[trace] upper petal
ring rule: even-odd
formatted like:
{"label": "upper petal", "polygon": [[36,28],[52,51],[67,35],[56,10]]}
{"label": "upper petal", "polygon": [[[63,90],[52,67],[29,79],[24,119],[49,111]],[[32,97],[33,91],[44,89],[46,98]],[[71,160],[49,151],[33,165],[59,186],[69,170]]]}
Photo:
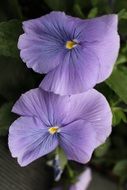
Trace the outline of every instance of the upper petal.
{"label": "upper petal", "polygon": [[15,121],[11,126],[9,132],[9,148],[12,154],[12,156],[18,158],[18,161],[21,166],[25,166],[29,164],[35,160],[47,154],[55,149],[58,144],[58,142],[56,136],[52,135],[49,134],[47,128],[39,119],[30,117],[21,117]]}
{"label": "upper petal", "polygon": [[19,39],[18,46],[18,47],[21,51],[20,53],[21,57],[26,64],[27,64],[28,68],[32,68],[35,71],[41,73],[46,73],[52,70],[53,69],[62,62],[63,58],[64,55],[66,51],[65,46],[66,41],[71,39],[71,33],[73,33],[73,22],[69,20],[67,16],[62,12],[51,12],[51,13],[36,19],[31,20],[23,22],[23,27],[25,34],[21,35]]}
{"label": "upper petal", "polygon": [[115,63],[118,56],[119,49],[120,45],[120,38],[117,31],[118,29],[118,16],[114,14],[110,15],[108,15],[91,19],[79,21],[78,19],[79,25],[79,27],[77,27],[77,37],[79,41],[84,44],[82,45],[87,48],[90,48],[90,51],[94,52],[97,57],[98,57],[98,61],[100,66],[98,78],[97,83],[99,83],[107,79],[110,75],[113,69],[113,67]]}
{"label": "upper petal", "polygon": [[106,15],[99,17],[94,18],[92,19],[88,19],[84,20],[78,19],[78,22],[77,20],[78,25],[76,33],[78,37],[78,40],[82,42],[100,42],[106,38],[107,37],[112,35],[112,36],[117,34],[118,26],[118,16],[115,14],[109,14],[111,15]]}
{"label": "upper petal", "polygon": [[99,73],[99,66],[98,57],[96,56],[94,52],[93,52],[89,50],[91,49],[87,48],[82,49],[80,46],[73,49],[72,52],[68,52],[65,57],[62,64],[61,64],[52,71],[47,74],[40,85],[40,87],[47,91],[51,91],[57,94],[64,95],[68,95],[80,93],[86,91],[96,85]]}
{"label": "upper petal", "polygon": [[66,117],[67,113],[68,115],[69,98],[65,96],[63,97],[60,96],[49,92],[46,92],[41,89],[37,88],[29,91],[22,95],[19,99],[14,105],[12,110],[13,112],[23,116],[31,116],[31,117],[35,116],[40,119],[43,123],[48,126],[55,125],[61,125],[61,124]]}
{"label": "upper petal", "polygon": [[96,145],[96,134],[91,125],[91,124],[84,120],[77,120],[61,128],[60,132],[60,136],[59,141],[61,147],[62,147],[66,154],[68,158],[68,159],[76,161],[80,163],[87,163],[90,159],[94,149],[95,149]]}

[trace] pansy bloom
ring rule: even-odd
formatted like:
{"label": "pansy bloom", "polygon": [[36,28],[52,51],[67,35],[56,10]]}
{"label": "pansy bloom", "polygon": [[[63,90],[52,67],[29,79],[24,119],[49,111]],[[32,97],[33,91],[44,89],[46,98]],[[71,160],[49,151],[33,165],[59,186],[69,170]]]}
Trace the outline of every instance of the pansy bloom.
{"label": "pansy bloom", "polygon": [[111,126],[112,116],[111,111],[109,105],[104,96],[100,93],[93,89],[81,94],[69,96],[60,96],[53,93],[44,91],[38,88],[29,91],[21,96],[14,106],[12,110],[15,114],[16,113],[21,116],[11,125],[9,132],[9,147],[13,157],[18,158],[18,162],[21,166],[25,166],[37,159],[49,153],[59,146],[63,149],[69,160],[73,160],[83,164],[89,161],[94,150],[97,147],[104,142],[111,132]]}
{"label": "pansy bloom", "polygon": [[[78,178],[76,183],[72,185],[71,184],[68,190],[87,190],[88,187],[91,181],[92,177],[91,171],[90,168],[88,168],[83,172],[82,172],[80,176]],[[63,190],[63,188],[61,187],[57,187],[53,189],[51,190]]]}
{"label": "pansy bloom", "polygon": [[65,15],[65,13],[61,12],[51,12],[50,14],[43,16],[39,18],[23,22],[24,33],[20,36],[18,44],[18,48],[21,50],[20,55],[22,59],[27,65],[28,68],[31,68],[35,71],[39,73],[47,73],[47,74],[41,84],[40,87],[47,91],[51,91],[57,94],[68,95],[80,93],[86,91],[94,86],[99,83],[105,80],[111,73],[118,54],[119,46],[119,36],[117,32],[117,22],[118,20],[117,15],[113,14],[85,20]]}

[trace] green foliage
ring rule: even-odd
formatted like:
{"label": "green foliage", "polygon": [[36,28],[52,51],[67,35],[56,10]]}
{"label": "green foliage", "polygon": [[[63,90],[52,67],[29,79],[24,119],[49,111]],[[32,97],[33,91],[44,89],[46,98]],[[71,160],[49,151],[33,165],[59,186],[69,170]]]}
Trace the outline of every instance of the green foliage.
{"label": "green foliage", "polygon": [[58,10],[61,11],[59,10],[64,11],[66,8],[66,0],[62,1],[63,0],[44,0],[47,5],[48,5],[50,9],[54,10]]}
{"label": "green foliage", "polygon": [[21,22],[16,20],[10,20],[12,21],[5,22],[1,22],[0,25],[0,55],[8,56],[13,57],[19,58],[17,57],[19,57],[19,53],[17,47],[17,42],[20,34],[22,33]]}
{"label": "green foliage", "polygon": [[100,157],[104,156],[107,152],[110,146],[110,142],[109,138],[106,142],[96,149],[95,154],[96,157]]}
{"label": "green foliage", "polygon": [[91,9],[88,15],[88,18],[93,18],[97,16],[98,12],[98,8],[96,7],[95,7]]}
{"label": "green foliage", "polygon": [[122,19],[127,19],[127,10],[126,9],[122,9],[118,14],[119,18],[119,20]]}
{"label": "green foliage", "polygon": [[127,103],[127,69],[126,67],[122,67],[120,68],[115,68],[112,74],[108,80],[106,82],[107,86],[108,84],[109,86],[120,98],[123,102]]}

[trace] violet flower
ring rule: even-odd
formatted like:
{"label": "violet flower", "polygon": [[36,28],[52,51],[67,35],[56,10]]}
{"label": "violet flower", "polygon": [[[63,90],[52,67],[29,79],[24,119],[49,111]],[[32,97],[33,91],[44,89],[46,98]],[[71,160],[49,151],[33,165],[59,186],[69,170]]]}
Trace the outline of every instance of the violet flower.
{"label": "violet flower", "polygon": [[[92,177],[90,168],[87,168],[78,178],[77,182],[69,187],[69,190],[87,190],[88,187],[91,181]],[[53,189],[51,190],[63,190],[63,188],[61,187],[57,187]]]}
{"label": "violet flower", "polygon": [[92,19],[88,19],[84,20],[65,15],[65,13],[61,12],[51,12],[50,14],[43,16],[39,18],[23,22],[24,34],[20,36],[18,44],[18,48],[21,50],[20,55],[22,59],[27,65],[28,68],[31,68],[35,71],[39,73],[47,73],[47,74],[41,84],[40,87],[47,91],[51,91],[57,94],[66,95],[77,94],[88,90],[95,86],[96,84],[101,82],[108,78],[111,73],[118,54],[119,46],[119,36],[117,32],[117,22],[118,20],[117,15],[113,14],[99,17]]}
{"label": "violet flower", "polygon": [[48,92],[42,90],[38,88],[29,91],[21,96],[14,106],[12,110],[15,113],[19,114],[21,117],[16,120],[11,126],[9,132],[9,147],[13,157],[18,158],[18,162],[21,166],[25,166],[37,159],[49,153],[55,149],[59,145],[63,149],[69,160],[73,160],[83,164],[89,161],[94,150],[97,147],[104,142],[111,132],[111,128],[112,116],[111,111],[109,105],[104,96],[100,93],[93,89],[81,94],[69,96],[61,96]]}

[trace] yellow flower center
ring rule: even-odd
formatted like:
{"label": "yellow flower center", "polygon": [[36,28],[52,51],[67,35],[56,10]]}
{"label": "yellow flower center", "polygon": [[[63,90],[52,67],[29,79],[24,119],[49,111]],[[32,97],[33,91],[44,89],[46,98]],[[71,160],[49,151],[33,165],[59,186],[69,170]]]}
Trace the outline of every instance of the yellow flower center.
{"label": "yellow flower center", "polygon": [[66,43],[66,47],[67,49],[71,49],[75,47],[77,44],[77,42],[73,41],[67,41]]}
{"label": "yellow flower center", "polygon": [[51,127],[48,129],[49,133],[53,135],[54,134],[58,132],[59,128],[58,126],[53,126],[55,127]]}

